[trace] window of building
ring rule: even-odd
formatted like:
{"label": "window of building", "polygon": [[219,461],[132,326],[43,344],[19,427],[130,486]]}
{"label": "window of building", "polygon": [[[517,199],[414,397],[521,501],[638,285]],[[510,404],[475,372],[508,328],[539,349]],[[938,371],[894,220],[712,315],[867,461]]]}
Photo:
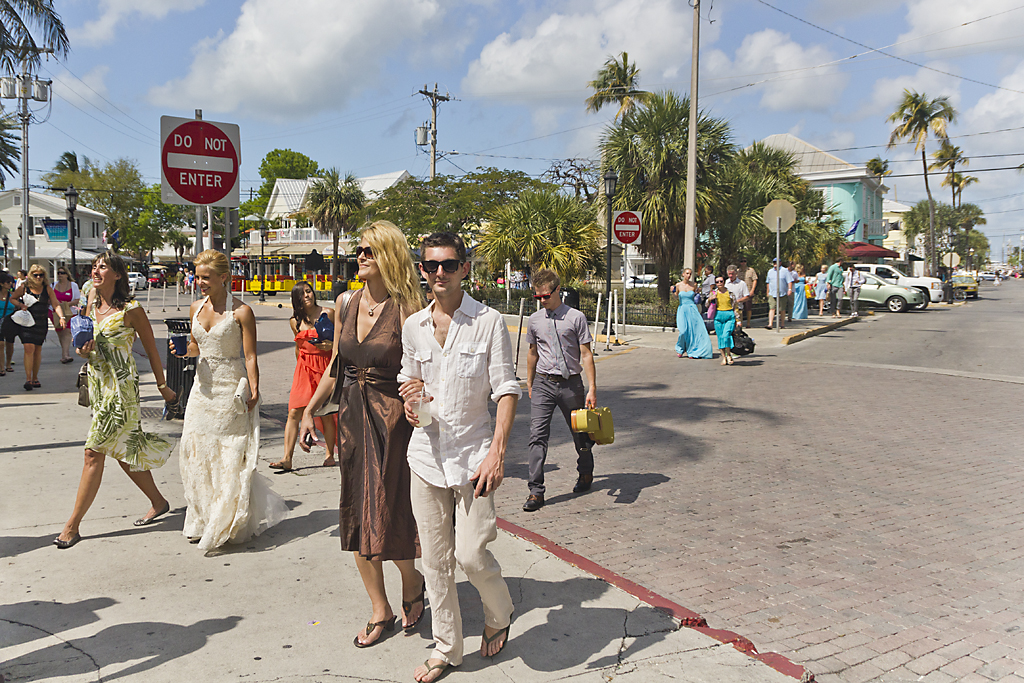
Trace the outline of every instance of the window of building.
{"label": "window of building", "polygon": [[14,205],[16,206],[20,206],[21,204],[21,196],[19,195],[14,195]]}

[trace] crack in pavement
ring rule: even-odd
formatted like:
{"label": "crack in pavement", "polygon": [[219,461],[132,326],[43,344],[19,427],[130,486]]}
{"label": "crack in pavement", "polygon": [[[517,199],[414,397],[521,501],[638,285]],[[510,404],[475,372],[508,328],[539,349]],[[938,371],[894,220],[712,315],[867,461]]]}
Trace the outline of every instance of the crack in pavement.
{"label": "crack in pavement", "polygon": [[95,668],[97,677],[97,683],[102,683],[103,679],[100,666],[96,660],[90,654],[54,633],[48,631],[35,625],[7,619],[0,618],[0,622],[21,626],[27,628],[34,629],[54,638],[63,643],[65,647],[70,648],[80,653],[88,659]]}

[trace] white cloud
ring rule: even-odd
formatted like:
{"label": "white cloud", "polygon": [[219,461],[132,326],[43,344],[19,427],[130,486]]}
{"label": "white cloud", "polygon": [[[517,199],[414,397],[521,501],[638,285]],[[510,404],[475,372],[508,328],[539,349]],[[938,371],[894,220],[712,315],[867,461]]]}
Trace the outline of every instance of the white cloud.
{"label": "white cloud", "polygon": [[[986,0],[982,2],[964,2],[960,0],[911,0],[907,14],[908,31],[897,38],[896,43],[921,36],[929,36],[918,40],[912,40],[894,48],[904,54],[908,54],[945,48],[950,49],[941,53],[943,59],[955,55],[982,52],[1005,51],[1020,54],[1020,35],[1024,30],[1024,9],[1016,9],[1021,6],[1019,0]],[[980,21],[974,21],[991,15],[999,15]],[[963,26],[967,22],[975,22]]]}
{"label": "white cloud", "polygon": [[[664,81],[676,79],[682,65],[688,70],[693,11],[685,3],[674,0],[599,0],[589,3],[574,3],[575,9],[560,13],[551,13],[530,25],[517,37],[506,31],[485,46],[477,59],[471,62],[461,88],[468,94],[504,101],[518,101],[548,97],[557,98],[569,92],[578,104],[585,87],[609,56],[626,51],[641,69],[641,87],[655,88]],[[701,42],[713,42],[719,31],[717,24],[708,29]]]}
{"label": "white cloud", "polygon": [[439,0],[381,0],[339,3],[334,0],[246,0],[232,34],[210,38],[196,46],[194,59],[188,75],[152,89],[147,97],[152,104],[187,109],[195,106],[218,112],[244,111],[255,118],[282,120],[337,108],[362,89],[375,83],[390,50],[426,33],[430,23],[441,16]]}
{"label": "white cloud", "polygon": [[[852,114],[849,118],[855,120],[873,116],[888,117],[897,107],[905,90],[912,90],[926,94],[931,98],[942,96],[949,97],[954,107],[958,106],[960,99],[960,81],[927,69],[918,69],[916,73],[889,78],[880,78],[874,84],[870,98],[860,103],[853,102],[849,108]],[[940,63],[931,63],[927,66],[944,71],[956,72],[948,65]]]}
{"label": "white cloud", "polygon": [[53,75],[53,91],[55,96],[59,97],[76,106],[81,107],[92,105],[100,109],[108,109],[102,98],[109,96],[105,79],[110,70],[108,66],[100,65],[87,72],[80,81],[64,69]]}
{"label": "white cloud", "polygon": [[205,4],[205,0],[99,0],[99,18],[69,30],[69,37],[73,45],[81,44],[95,46],[111,42],[114,38],[117,26],[133,14],[153,19],[163,19],[170,11],[190,11]]}
{"label": "white cloud", "polygon": [[[981,97],[973,107],[965,111],[955,132],[971,133],[1009,128],[1018,128],[1024,120],[1024,94],[1002,90],[997,90]],[[971,136],[955,143],[964,147],[969,157],[971,153],[1001,153],[1009,151],[1019,151],[1022,134],[1021,129],[1007,132],[987,135]],[[1014,71],[999,82],[1000,86],[1024,92],[1024,62],[1020,62]],[[1002,166],[1021,163],[1020,157],[1010,157],[995,165]],[[1019,176],[1015,182],[1019,182]]]}
{"label": "white cloud", "polygon": [[734,60],[719,50],[712,51],[704,62],[711,83],[701,88],[706,93],[726,91],[730,87],[767,80],[749,89],[737,90],[738,94],[754,91],[761,92],[761,106],[772,111],[825,111],[840,100],[849,78],[834,65],[811,69],[798,70],[832,62],[836,57],[825,48],[818,45],[803,47],[788,36],[773,29],[765,29],[746,36],[736,51]]}

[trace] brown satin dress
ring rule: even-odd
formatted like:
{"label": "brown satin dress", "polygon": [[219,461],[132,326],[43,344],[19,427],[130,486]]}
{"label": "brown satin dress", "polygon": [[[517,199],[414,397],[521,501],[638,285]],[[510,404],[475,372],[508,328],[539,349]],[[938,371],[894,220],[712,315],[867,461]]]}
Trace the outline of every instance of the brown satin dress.
{"label": "brown satin dress", "polygon": [[410,470],[407,459],[407,448],[413,429],[405,417],[397,379],[402,359],[401,322],[399,307],[389,298],[378,311],[379,318],[362,342],[358,343],[356,333],[361,290],[353,295],[342,325],[338,356],[345,363],[344,378],[336,380],[335,394],[339,404],[338,423],[338,448],[341,475],[340,534],[342,549],[356,552],[370,560],[409,560],[419,557],[419,544],[410,499]]}

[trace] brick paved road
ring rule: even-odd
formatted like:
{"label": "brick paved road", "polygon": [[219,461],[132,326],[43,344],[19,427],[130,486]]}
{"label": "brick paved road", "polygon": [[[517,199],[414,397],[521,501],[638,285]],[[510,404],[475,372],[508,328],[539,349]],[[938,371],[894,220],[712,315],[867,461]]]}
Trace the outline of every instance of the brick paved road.
{"label": "brick paved road", "polygon": [[528,402],[523,401],[510,449],[507,485],[498,492],[498,513],[706,616],[712,626],[727,627],[749,637],[763,651],[777,651],[808,667],[822,681],[1024,681],[1024,475],[1017,461],[1021,437],[1019,406],[1024,396],[1024,357],[1020,346],[1024,285],[1014,282],[1000,288],[986,287],[981,300],[956,309],[882,316],[724,368],[715,361],[680,360],[662,351],[643,349],[599,361],[600,402],[613,407],[618,433],[615,446],[597,448],[598,477],[590,495],[573,497],[574,455],[566,433],[558,430],[549,459],[548,504],[540,513],[524,514]]}

